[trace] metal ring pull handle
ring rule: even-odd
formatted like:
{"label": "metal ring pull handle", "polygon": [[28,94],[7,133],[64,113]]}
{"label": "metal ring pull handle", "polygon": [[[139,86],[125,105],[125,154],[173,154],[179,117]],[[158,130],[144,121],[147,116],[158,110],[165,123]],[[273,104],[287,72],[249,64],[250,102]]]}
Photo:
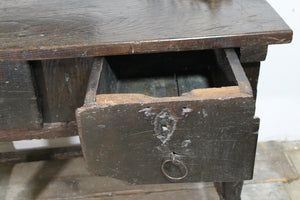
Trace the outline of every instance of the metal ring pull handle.
{"label": "metal ring pull handle", "polygon": [[[166,160],[162,163],[161,168],[161,170],[164,176],[170,180],[173,181],[178,181],[184,179],[188,174],[188,169],[184,163],[180,161],[175,159],[173,155],[172,158],[173,159]],[[173,177],[168,174],[167,173],[164,168],[167,163],[171,163],[177,166],[181,166],[184,167],[185,170],[185,174],[183,176],[179,177]]]}

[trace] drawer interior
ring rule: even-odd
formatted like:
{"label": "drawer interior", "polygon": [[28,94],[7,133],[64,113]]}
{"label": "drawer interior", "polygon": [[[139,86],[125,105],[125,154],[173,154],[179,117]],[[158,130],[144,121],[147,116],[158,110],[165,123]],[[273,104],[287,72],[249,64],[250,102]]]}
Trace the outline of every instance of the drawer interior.
{"label": "drawer interior", "polygon": [[195,89],[231,86],[236,86],[237,82],[234,77],[231,69],[229,65],[219,52],[211,50],[204,51],[176,52],[150,54],[130,55],[114,56],[106,57],[106,62],[103,66],[97,91],[97,94],[135,93],[143,94],[148,96],[157,97],[167,97],[180,96],[183,94]]}

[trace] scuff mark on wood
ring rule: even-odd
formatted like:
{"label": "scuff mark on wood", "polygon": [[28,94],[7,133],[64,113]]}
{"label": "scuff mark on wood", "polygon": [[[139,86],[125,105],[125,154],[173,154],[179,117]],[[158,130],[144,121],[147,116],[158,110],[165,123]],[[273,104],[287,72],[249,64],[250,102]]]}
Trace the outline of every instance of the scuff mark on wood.
{"label": "scuff mark on wood", "polygon": [[155,115],[157,114],[154,112],[150,112],[152,111],[152,107],[147,107],[145,108],[144,108],[138,111],[140,114],[140,112],[144,112],[145,116],[148,117]]}
{"label": "scuff mark on wood", "polygon": [[154,130],[157,138],[161,141],[163,145],[167,143],[171,138],[173,134],[176,129],[177,121],[175,117],[172,114],[167,108],[165,108],[155,117],[154,124]]}
{"label": "scuff mark on wood", "polygon": [[192,109],[187,107],[184,107],[183,106],[182,111],[181,115],[186,116],[188,116],[186,114],[191,112],[194,110]]}
{"label": "scuff mark on wood", "polygon": [[186,148],[190,145],[188,144],[191,144],[191,140],[190,139],[186,139],[188,140],[184,140],[181,144],[181,147]]}

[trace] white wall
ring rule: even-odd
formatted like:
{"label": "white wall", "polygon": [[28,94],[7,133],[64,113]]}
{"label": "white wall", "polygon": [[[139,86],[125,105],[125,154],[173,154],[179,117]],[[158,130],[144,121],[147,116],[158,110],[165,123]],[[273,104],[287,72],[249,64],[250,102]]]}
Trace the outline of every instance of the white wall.
{"label": "white wall", "polygon": [[258,89],[258,94],[256,116],[260,117],[261,121],[259,135],[259,141],[276,140],[300,140],[300,68],[300,5],[300,1],[294,0],[267,0],[293,30],[294,32],[293,40],[291,44],[281,45],[273,45],[269,46],[267,58],[261,65]]}

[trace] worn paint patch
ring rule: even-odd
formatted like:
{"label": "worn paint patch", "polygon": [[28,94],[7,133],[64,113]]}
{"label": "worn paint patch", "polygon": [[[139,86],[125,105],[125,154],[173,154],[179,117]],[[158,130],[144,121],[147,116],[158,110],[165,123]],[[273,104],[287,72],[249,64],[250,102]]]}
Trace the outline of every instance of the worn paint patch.
{"label": "worn paint patch", "polygon": [[154,112],[150,112],[152,111],[152,107],[147,107],[145,108],[144,108],[138,111],[139,113],[142,112],[143,112],[146,117],[149,117],[155,115],[157,114]]}
{"label": "worn paint patch", "polygon": [[[96,118],[95,117],[91,115],[87,115],[86,118],[90,120],[96,120]],[[57,117],[58,117],[58,116],[57,115]]]}
{"label": "worn paint patch", "polygon": [[168,109],[164,109],[155,117],[154,124],[154,128],[155,136],[163,143],[161,144],[166,144],[171,138],[173,134],[176,129],[177,121],[176,119]]}
{"label": "worn paint patch", "polygon": [[187,115],[185,114],[189,113],[193,111],[191,108],[185,107],[181,109],[183,110],[182,111],[181,115]]}
{"label": "worn paint patch", "polygon": [[196,113],[201,114],[202,112],[203,118],[209,117],[208,116],[208,114],[204,108],[203,107],[202,111],[203,112],[199,111]]}
{"label": "worn paint patch", "polygon": [[190,145],[188,144],[191,144],[191,140],[189,138],[188,140],[184,140],[181,144],[181,147],[186,148]]}
{"label": "worn paint patch", "polygon": [[208,115],[205,109],[203,107],[202,112],[203,116],[205,119]]}
{"label": "worn paint patch", "polygon": [[105,128],[107,126],[103,124],[99,124],[99,125],[96,126],[100,128]]}

